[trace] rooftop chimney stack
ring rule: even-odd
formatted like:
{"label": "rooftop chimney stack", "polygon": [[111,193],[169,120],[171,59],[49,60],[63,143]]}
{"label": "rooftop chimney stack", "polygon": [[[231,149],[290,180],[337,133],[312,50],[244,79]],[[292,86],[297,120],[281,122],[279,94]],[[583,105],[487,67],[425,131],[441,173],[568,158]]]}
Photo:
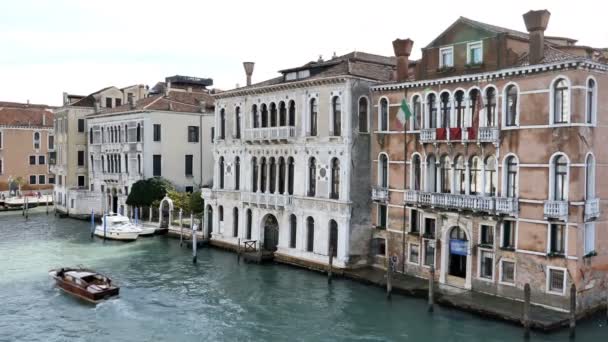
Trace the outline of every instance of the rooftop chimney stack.
{"label": "rooftop chimney stack", "polygon": [[134,109],[136,108],[136,104],[135,97],[134,98],[133,94],[129,94],[128,97],[128,102],[130,109]]}
{"label": "rooftop chimney stack", "polygon": [[408,80],[409,76],[409,58],[413,45],[413,40],[409,39],[395,39],[392,44],[397,61],[397,82],[404,82]]}
{"label": "rooftop chimney stack", "polygon": [[69,104],[68,92],[67,94],[67,92],[63,92],[63,104],[64,106]]}
{"label": "rooftop chimney stack", "polygon": [[249,86],[251,85],[252,81],[252,75],[254,68],[254,62],[243,62],[243,64],[246,74],[246,85]]}
{"label": "rooftop chimney stack", "polygon": [[544,57],[544,31],[546,30],[550,16],[550,12],[547,10],[537,10],[535,11],[531,10],[524,14],[523,17],[526,27],[529,33],[529,62],[531,65],[540,63]]}

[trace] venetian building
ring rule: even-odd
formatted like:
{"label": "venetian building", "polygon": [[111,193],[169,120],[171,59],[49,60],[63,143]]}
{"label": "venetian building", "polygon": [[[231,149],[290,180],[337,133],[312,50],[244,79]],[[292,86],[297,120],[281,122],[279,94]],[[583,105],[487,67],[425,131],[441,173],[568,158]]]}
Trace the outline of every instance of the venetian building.
{"label": "venetian building", "polygon": [[[532,302],[560,309],[568,308],[570,285],[576,285],[580,311],[600,305],[600,295],[606,287],[605,272],[608,266],[607,234],[604,202],[608,189],[601,181],[607,159],[604,128],[608,115],[603,105],[608,97],[602,95],[608,86],[606,58],[597,49],[577,45],[574,39],[544,35],[551,14],[545,10],[528,12],[523,16],[527,33],[503,28],[460,17],[422,50],[422,58],[414,63],[407,61],[412,47],[412,40],[397,40],[393,42],[398,61],[399,81],[372,87],[372,182],[374,186],[372,211],[377,249],[376,266],[384,267],[384,258],[394,259],[398,272],[426,278],[432,265],[439,284],[517,299],[522,299],[524,283],[532,287]],[[412,115],[404,128],[398,123],[397,114],[404,98]]]}
{"label": "venetian building", "polygon": [[274,254],[275,260],[310,267],[324,267],[328,262],[330,251],[335,256],[334,265],[341,268],[367,264],[371,235],[369,209],[371,204],[369,184],[370,112],[369,86],[390,80],[394,71],[394,59],[360,52],[354,52],[327,60],[322,59],[282,71],[280,76],[255,84],[251,84],[252,63],[244,63],[248,77],[247,86],[216,94],[216,129],[214,151],[215,168],[213,187],[202,191],[206,203],[205,216],[206,231],[210,232],[212,244],[235,249],[239,241],[254,241],[259,248]]}

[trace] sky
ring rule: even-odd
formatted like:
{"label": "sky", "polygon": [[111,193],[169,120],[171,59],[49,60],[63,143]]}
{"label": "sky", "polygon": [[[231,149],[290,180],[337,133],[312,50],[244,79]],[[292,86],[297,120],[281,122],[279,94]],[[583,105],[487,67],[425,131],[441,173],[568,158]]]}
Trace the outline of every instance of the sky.
{"label": "sky", "polygon": [[522,14],[531,9],[549,9],[551,16],[546,34],[579,39],[579,44],[597,47],[608,47],[608,27],[605,14],[608,9],[608,2],[585,0],[574,2],[568,0],[450,1],[399,1],[377,0],[364,2],[335,0],[277,1],[241,1],[233,0],[205,1],[169,0],[159,1],[113,0],[91,1],[62,0],[44,1],[22,0],[17,1],[1,0],[0,5],[0,100],[61,105],[63,92],[86,95],[109,85],[122,87],[134,84],[152,85],[174,74],[213,78],[215,88],[230,89],[246,81],[242,61],[256,62],[252,81],[257,82],[277,76],[278,70],[301,65],[319,57],[330,58],[334,52],[339,55],[356,50],[385,55],[393,55],[391,42],[396,38],[411,38],[414,42],[412,58],[419,58],[421,49],[461,16],[525,32]]}

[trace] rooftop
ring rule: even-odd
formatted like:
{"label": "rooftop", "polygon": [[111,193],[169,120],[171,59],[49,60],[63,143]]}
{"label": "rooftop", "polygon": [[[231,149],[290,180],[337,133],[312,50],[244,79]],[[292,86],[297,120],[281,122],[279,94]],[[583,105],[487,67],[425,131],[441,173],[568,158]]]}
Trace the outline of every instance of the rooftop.
{"label": "rooftop", "polygon": [[10,102],[0,102],[0,126],[20,126],[44,128],[53,128],[53,120],[54,116],[52,110],[51,112],[52,107],[44,105],[32,105]]}

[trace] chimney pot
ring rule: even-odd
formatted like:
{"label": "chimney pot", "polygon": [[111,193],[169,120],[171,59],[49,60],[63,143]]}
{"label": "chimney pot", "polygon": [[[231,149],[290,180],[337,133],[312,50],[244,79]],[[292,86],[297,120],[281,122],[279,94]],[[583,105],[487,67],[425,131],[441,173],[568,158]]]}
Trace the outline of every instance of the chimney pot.
{"label": "chimney pot", "polygon": [[544,32],[547,28],[550,17],[550,11],[546,10],[532,10],[524,14],[523,17],[526,27],[529,33],[529,64],[538,64],[544,59]]}
{"label": "chimney pot", "polygon": [[413,45],[413,40],[409,39],[395,39],[392,44],[397,61],[396,81],[400,82],[404,82],[408,80],[409,76],[409,58]]}
{"label": "chimney pot", "polygon": [[252,75],[254,68],[254,62],[243,62],[243,64],[246,74],[246,85],[249,86],[251,85],[252,81]]}
{"label": "chimney pot", "polygon": [[128,102],[131,110],[136,108],[136,104],[135,97],[131,94],[129,94],[128,97]]}

